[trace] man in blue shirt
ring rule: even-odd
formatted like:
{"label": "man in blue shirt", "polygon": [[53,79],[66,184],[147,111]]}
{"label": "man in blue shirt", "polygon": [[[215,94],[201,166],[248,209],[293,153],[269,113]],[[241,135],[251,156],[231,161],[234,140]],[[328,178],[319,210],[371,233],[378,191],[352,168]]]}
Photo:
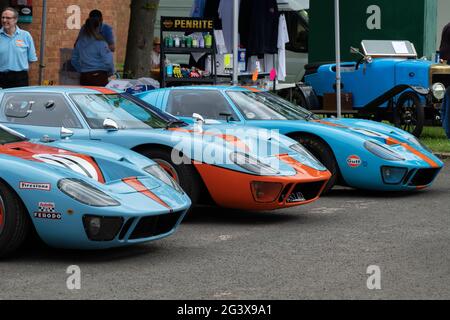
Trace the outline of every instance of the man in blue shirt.
{"label": "man in blue shirt", "polygon": [[[115,39],[113,31],[113,28],[109,25],[103,22],[103,18],[102,13],[100,10],[94,9],[96,10],[92,10],[89,14],[89,18],[97,18],[100,20],[101,24],[100,29],[100,33],[108,44],[109,49],[113,52],[115,51]],[[84,26],[83,26],[80,31],[80,35],[84,27]],[[76,46],[77,40],[78,42],[79,35],[75,43]]]}
{"label": "man in blue shirt", "polygon": [[18,12],[13,8],[5,8],[1,14],[1,19],[2,27],[0,30],[0,88],[9,88],[25,86],[29,85],[28,71],[30,62],[36,62],[37,58],[33,40],[29,32],[22,30],[17,26],[18,16]]}

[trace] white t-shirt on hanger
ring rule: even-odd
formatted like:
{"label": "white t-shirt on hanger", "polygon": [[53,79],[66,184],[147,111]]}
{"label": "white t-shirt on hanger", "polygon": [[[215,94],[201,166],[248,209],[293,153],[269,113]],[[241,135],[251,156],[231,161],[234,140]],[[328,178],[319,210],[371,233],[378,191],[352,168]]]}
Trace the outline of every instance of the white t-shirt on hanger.
{"label": "white t-shirt on hanger", "polygon": [[286,69],[286,52],[285,47],[286,43],[289,43],[289,38],[286,21],[284,14],[281,14],[279,19],[278,40],[278,62],[277,79],[281,81],[285,80],[287,74]]}

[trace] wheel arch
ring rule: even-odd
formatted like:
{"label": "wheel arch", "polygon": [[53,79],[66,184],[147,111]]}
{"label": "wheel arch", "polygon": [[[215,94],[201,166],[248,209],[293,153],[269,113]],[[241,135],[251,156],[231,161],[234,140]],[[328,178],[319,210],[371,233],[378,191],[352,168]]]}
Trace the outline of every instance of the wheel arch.
{"label": "wheel arch", "polygon": [[285,135],[292,139],[296,140],[296,137],[303,136],[305,136],[316,139],[322,142],[323,143],[330,149],[333,156],[337,165],[338,173],[338,178],[337,176],[338,183],[344,185],[348,185],[345,181],[341,172],[340,163],[337,161],[336,156],[332,148],[328,142],[320,136],[316,134],[310,132],[300,131],[295,131],[285,134]]}

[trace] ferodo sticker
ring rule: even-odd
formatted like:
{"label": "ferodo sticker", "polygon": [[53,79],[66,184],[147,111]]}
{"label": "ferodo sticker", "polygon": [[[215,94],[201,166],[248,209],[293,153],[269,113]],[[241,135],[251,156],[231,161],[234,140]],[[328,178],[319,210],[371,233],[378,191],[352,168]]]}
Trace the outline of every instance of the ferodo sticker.
{"label": "ferodo sticker", "polygon": [[61,214],[59,213],[53,213],[39,212],[35,212],[34,215],[35,218],[39,219],[56,220],[61,220],[62,218]]}
{"label": "ferodo sticker", "polygon": [[360,157],[356,155],[352,155],[347,158],[347,162],[348,166],[352,168],[356,168],[360,166],[362,163],[362,161]]}
{"label": "ferodo sticker", "polygon": [[31,190],[35,190],[50,191],[51,189],[51,184],[47,183],[38,183],[24,182],[20,182],[19,188],[22,189]]}

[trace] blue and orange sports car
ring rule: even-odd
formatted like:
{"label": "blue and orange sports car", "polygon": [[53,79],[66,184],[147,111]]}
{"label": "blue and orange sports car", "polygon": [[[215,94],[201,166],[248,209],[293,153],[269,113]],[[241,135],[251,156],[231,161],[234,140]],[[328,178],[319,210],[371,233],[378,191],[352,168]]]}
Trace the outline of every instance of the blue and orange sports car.
{"label": "blue and orange sports car", "polygon": [[123,246],[159,239],[174,233],[192,203],[176,182],[165,173],[157,164],[143,156],[121,147],[97,142],[67,140],[55,141],[45,137],[41,142],[32,141],[4,126],[0,126],[0,257],[8,255],[20,246],[33,227],[44,242],[54,247],[84,249],[99,249]]}
{"label": "blue and orange sports car", "polygon": [[322,119],[308,111],[266,91],[259,90],[255,88],[208,86],[196,87],[179,87],[150,91],[136,95],[141,99],[188,122],[192,122],[192,113],[201,114],[210,123],[227,123],[242,126],[251,126],[278,131],[297,141],[305,147],[328,168],[332,176],[325,190],[328,190],[337,183],[360,189],[395,191],[420,189],[430,186],[444,164],[413,136],[407,132],[389,125],[372,121],[346,118],[342,119]]}
{"label": "blue and orange sports car", "polygon": [[230,208],[252,210],[270,210],[301,205],[317,200],[330,177],[328,170],[297,142],[289,138],[264,129],[246,128],[226,124],[212,128],[203,127],[201,121],[194,125],[190,125],[130,95],[102,88],[64,87],[29,87],[4,90],[0,90],[0,122],[32,138],[39,138],[47,134],[50,138],[59,138],[61,126],[70,131],[75,139],[97,140],[116,144],[138,152],[156,161],[177,181],[190,197],[193,204],[204,202]]}

